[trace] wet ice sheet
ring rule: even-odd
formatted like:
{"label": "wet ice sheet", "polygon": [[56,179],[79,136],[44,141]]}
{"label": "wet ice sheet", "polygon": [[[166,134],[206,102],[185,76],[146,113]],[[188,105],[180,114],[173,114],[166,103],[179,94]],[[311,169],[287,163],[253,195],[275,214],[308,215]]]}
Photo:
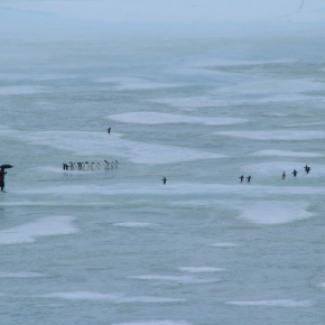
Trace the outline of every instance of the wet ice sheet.
{"label": "wet ice sheet", "polygon": [[314,214],[308,211],[307,210],[308,204],[303,202],[293,202],[285,203],[287,202],[269,201],[259,202],[255,203],[253,202],[248,206],[242,207],[242,212],[240,213],[240,217],[250,222],[260,224],[266,224],[270,225],[275,224],[283,224],[305,219],[312,217]]}
{"label": "wet ice sheet", "polygon": [[109,135],[105,132],[94,132],[54,131],[18,132],[11,130],[0,130],[0,135],[11,138],[16,138],[31,145],[52,147],[63,150],[75,153],[82,156],[95,156],[93,155],[103,156],[103,153],[108,153],[102,158],[107,160],[107,156],[114,157],[123,157],[135,163],[149,164],[153,165],[158,164],[173,163],[203,159],[224,158],[226,155],[204,152],[204,151],[180,147],[150,144],[139,142],[121,139],[121,134],[114,133]]}
{"label": "wet ice sheet", "polygon": [[30,243],[36,241],[38,237],[61,235],[71,234],[77,232],[77,229],[73,226],[72,221],[76,218],[67,216],[52,216],[48,217],[42,218],[34,222],[24,224],[19,226],[4,230],[0,230],[0,244],[13,244]]}

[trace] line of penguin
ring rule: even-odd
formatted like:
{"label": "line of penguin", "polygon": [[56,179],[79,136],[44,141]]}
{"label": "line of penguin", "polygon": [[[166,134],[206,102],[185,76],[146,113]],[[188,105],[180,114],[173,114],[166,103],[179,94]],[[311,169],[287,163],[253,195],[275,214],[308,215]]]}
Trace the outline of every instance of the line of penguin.
{"label": "line of penguin", "polygon": [[[311,167],[306,164],[306,166],[304,167],[306,174],[309,174],[310,170],[311,172]],[[294,177],[297,177],[298,173],[298,172],[295,168],[292,173]],[[245,177],[242,174],[239,178],[240,178],[240,182],[242,183]],[[286,174],[285,170],[282,174],[282,178],[283,180],[286,178]],[[249,177],[246,177],[247,178],[247,182],[250,183],[251,179],[251,176],[247,176]]]}
{"label": "line of penguin", "polygon": [[119,164],[118,160],[113,161],[109,162],[106,160],[105,159],[102,167],[102,164],[99,162],[94,162],[90,163],[86,161],[84,162],[76,162],[78,163],[73,162],[69,162],[69,164],[65,163],[63,163],[63,170],[98,170],[102,168],[109,169],[117,168],[119,165]]}

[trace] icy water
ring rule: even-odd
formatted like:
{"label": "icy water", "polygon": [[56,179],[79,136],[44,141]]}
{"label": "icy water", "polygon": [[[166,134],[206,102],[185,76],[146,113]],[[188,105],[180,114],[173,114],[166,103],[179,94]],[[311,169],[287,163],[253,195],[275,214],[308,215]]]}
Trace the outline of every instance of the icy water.
{"label": "icy water", "polygon": [[[139,40],[111,43],[92,41],[8,41],[1,55],[2,66],[0,78],[0,109],[1,163],[13,164],[6,176],[6,193],[0,195],[0,236],[1,252],[0,275],[0,324],[38,324],[187,325],[324,324],[325,287],[324,188],[325,178],[324,43],[319,39],[299,39],[239,40],[218,38],[202,40],[196,39],[147,42]],[[96,170],[62,170],[62,163],[77,162],[100,162],[103,168]],[[104,160],[119,160],[119,168],[103,169]],[[308,175],[303,168],[306,164],[312,168]],[[296,178],[291,174],[295,168],[299,172]],[[285,180],[280,179],[284,170],[287,176]],[[166,186],[160,180],[166,176]]]}

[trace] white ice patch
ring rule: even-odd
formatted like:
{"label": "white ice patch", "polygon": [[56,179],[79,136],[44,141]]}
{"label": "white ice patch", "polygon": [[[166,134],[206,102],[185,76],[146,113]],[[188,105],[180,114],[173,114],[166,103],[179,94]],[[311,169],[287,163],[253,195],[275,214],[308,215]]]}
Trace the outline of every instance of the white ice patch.
{"label": "white ice patch", "polygon": [[315,157],[319,157],[323,156],[321,154],[304,152],[283,151],[281,151],[283,150],[263,150],[253,153],[253,156],[266,156],[285,157],[303,157],[310,158]]}
{"label": "white ice patch", "polygon": [[179,267],[178,269],[181,271],[192,273],[206,273],[221,272],[227,270],[223,268],[209,267]]}
{"label": "white ice patch", "polygon": [[232,243],[222,242],[220,243],[216,243],[212,244],[212,246],[222,248],[231,248],[236,247],[239,245]]}
{"label": "white ice patch", "polygon": [[103,156],[103,158],[108,160],[112,157],[124,157],[135,163],[148,164],[154,165],[159,164],[175,163],[185,161],[190,161],[203,159],[224,158],[226,155],[208,153],[199,150],[180,147],[176,147],[143,143],[139,142],[120,139],[122,135],[115,133],[108,134],[105,132],[86,132],[64,131],[37,131],[33,132],[23,131],[18,132],[11,130],[0,130],[0,136],[15,138],[33,145],[56,147],[61,150],[71,151],[81,156]]}
{"label": "white ice patch", "polygon": [[190,325],[192,324],[185,321],[181,321],[163,320],[159,320],[157,321],[146,321],[123,323],[116,323],[112,325]]}
{"label": "white ice patch", "polygon": [[242,206],[243,210],[240,215],[240,217],[250,222],[260,224],[269,224],[269,225],[290,223],[294,221],[306,219],[312,217],[314,214],[310,212],[306,211],[307,203],[300,202],[296,202],[288,203],[290,202],[268,201],[263,202],[252,203],[248,206]]}
{"label": "white ice patch", "polygon": [[0,274],[0,278],[32,278],[41,277],[42,275],[42,274],[35,272],[1,272]]}
{"label": "white ice patch", "polygon": [[60,292],[45,294],[40,297],[47,298],[55,298],[71,300],[105,300],[114,303],[138,303],[136,302],[145,303],[165,303],[182,302],[186,300],[181,299],[170,298],[142,296],[136,297],[126,297],[121,295],[115,294],[106,294],[94,292],[82,291],[77,291],[75,292]]}
{"label": "white ice patch", "polygon": [[156,226],[157,224],[150,223],[134,222],[125,222],[121,223],[117,223],[113,224],[113,226],[124,227],[130,227],[141,228],[153,226]]}
{"label": "white ice patch", "polygon": [[173,282],[185,284],[192,284],[207,283],[219,281],[220,280],[214,279],[205,279],[197,278],[186,276],[172,276],[152,275],[143,275],[139,276],[134,276],[128,277],[132,279],[147,280],[151,281],[152,280],[156,281],[169,282]]}
{"label": "white ice patch", "polygon": [[153,125],[158,124],[164,124],[187,123],[195,124],[216,125],[230,125],[234,124],[243,123],[248,120],[237,118],[210,118],[198,117],[183,115],[175,114],[171,114],[152,112],[133,112],[131,113],[125,113],[113,115],[108,116],[109,119],[115,120],[120,122]]}
{"label": "white ice patch", "polygon": [[255,140],[279,140],[288,141],[293,140],[297,141],[300,140],[307,141],[305,140],[324,139],[325,137],[325,131],[308,131],[276,130],[271,130],[269,131],[227,131],[215,132],[215,134],[232,137],[252,139]]}
{"label": "white ice patch", "polygon": [[280,307],[309,307],[313,304],[309,301],[300,301],[288,299],[280,299],[276,300],[269,300],[249,301],[233,301],[227,302],[227,304],[241,306],[259,306]]}
{"label": "white ice patch", "polygon": [[70,223],[76,218],[65,216],[51,216],[40,219],[37,221],[25,224],[12,228],[5,230],[0,230],[0,244],[13,244],[28,243],[36,241],[37,237],[60,235],[75,233],[77,231],[75,227]]}

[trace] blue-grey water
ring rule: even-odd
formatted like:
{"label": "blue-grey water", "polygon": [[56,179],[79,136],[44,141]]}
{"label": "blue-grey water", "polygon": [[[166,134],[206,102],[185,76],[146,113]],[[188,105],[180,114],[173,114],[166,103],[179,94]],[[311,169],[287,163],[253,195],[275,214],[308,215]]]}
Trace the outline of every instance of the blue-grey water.
{"label": "blue-grey water", "polygon": [[[238,39],[225,37],[140,39],[106,40],[102,34],[96,38],[44,39],[2,38],[5,50],[1,52],[0,95],[0,124],[1,164],[9,163],[15,167],[7,169],[5,193],[0,195],[0,322],[7,325],[34,324],[191,325],[324,324],[325,287],[324,188],[325,180],[324,41],[319,38],[297,38],[291,37]],[[62,162],[100,162],[102,168],[94,170],[63,170]],[[120,162],[117,168],[104,169],[104,160]],[[308,175],[303,168],[306,164],[312,168]],[[291,174],[295,168],[299,172],[296,178]],[[280,179],[284,170],[287,176],[285,180]],[[166,186],[160,180],[166,176]]]}

